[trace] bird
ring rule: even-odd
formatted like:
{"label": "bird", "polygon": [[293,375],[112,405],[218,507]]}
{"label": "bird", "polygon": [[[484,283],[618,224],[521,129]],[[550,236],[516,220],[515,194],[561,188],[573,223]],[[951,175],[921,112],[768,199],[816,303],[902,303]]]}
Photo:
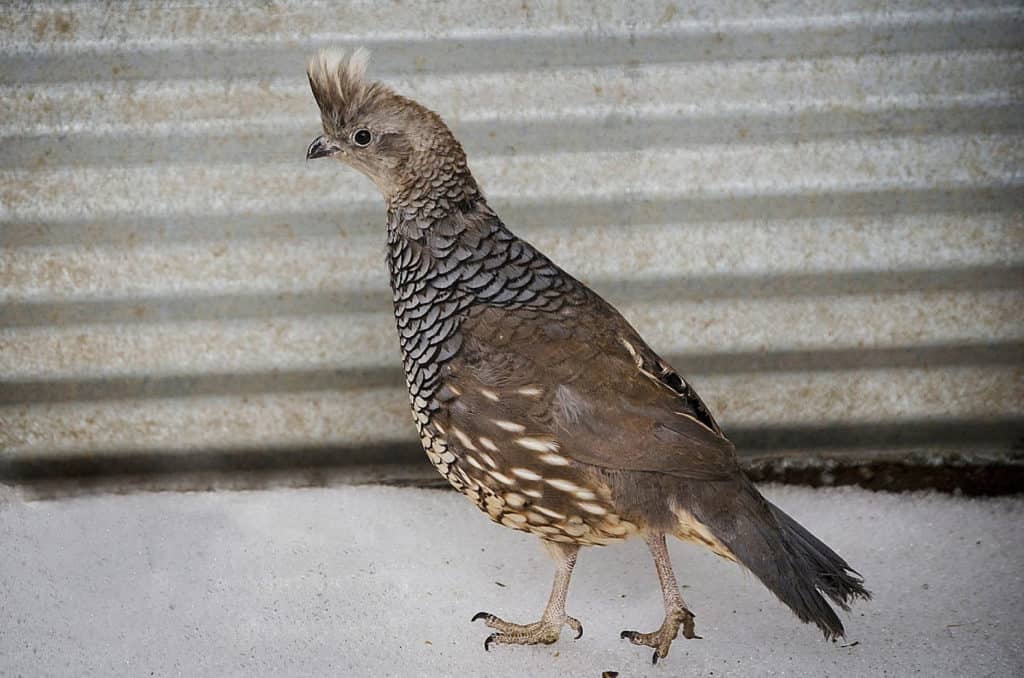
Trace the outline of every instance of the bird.
{"label": "bird", "polygon": [[483,611],[472,617],[492,629],[483,646],[553,644],[566,626],[581,637],[582,622],[566,613],[566,597],[579,549],[641,537],[650,551],[663,596],[664,621],[654,632],[622,631],[621,638],[653,649],[653,663],[665,657],[680,631],[686,639],[696,638],[694,615],[680,593],[667,550],[666,535],[694,543],[749,570],[802,621],[816,624],[828,640],[844,636],[844,628],[830,602],[847,611],[852,601],[871,597],[861,576],[819,539],[763,496],[740,468],[734,446],[690,383],[659,356],[615,308],[507,227],[488,203],[470,170],[462,147],[438,113],[366,76],[369,53],[361,47],[348,55],[342,50],[322,50],[309,60],[307,75],[323,129],[307,148],[306,159],[334,158],[367,176],[381,192],[386,206],[386,256],[403,367],[413,419],[427,458],[449,483],[498,524],[538,536],[556,564],[549,600],[538,622],[519,624]]}

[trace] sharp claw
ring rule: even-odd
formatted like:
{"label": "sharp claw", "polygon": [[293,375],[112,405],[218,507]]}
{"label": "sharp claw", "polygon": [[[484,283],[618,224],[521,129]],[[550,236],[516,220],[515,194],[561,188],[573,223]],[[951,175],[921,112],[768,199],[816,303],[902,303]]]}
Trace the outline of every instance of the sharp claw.
{"label": "sharp claw", "polygon": [[627,630],[623,630],[620,634],[620,638],[623,639],[631,639],[631,637],[634,632]]}
{"label": "sharp claw", "polygon": [[484,647],[485,651],[489,651],[489,646],[492,641],[500,634],[496,633],[493,633],[486,638],[484,642]]}
{"label": "sharp claw", "polygon": [[659,658],[659,654],[657,650],[654,651],[652,659],[652,664],[655,665],[658,663]]}
{"label": "sharp claw", "polygon": [[580,639],[583,635],[583,630],[582,625],[581,625],[578,630],[577,634],[574,639],[575,640],[576,640]]}
{"label": "sharp claw", "polygon": [[472,617],[471,622],[474,622],[478,620],[483,619],[489,616],[490,616],[490,614],[485,612],[478,612]]}

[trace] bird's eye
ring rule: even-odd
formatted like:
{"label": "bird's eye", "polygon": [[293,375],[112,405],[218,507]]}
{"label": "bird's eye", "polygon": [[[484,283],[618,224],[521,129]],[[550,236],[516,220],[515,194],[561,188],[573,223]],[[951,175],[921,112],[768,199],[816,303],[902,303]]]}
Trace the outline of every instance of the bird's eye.
{"label": "bird's eye", "polygon": [[367,129],[359,129],[352,136],[353,141],[357,146],[364,147],[370,143],[372,139],[372,135]]}

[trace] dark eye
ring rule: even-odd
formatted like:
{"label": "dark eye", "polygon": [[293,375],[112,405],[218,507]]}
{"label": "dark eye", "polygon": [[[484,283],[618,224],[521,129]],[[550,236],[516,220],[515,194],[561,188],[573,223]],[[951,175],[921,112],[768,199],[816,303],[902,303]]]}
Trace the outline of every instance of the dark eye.
{"label": "dark eye", "polygon": [[352,136],[353,141],[357,146],[364,147],[370,143],[372,139],[371,133],[365,129],[359,129]]}

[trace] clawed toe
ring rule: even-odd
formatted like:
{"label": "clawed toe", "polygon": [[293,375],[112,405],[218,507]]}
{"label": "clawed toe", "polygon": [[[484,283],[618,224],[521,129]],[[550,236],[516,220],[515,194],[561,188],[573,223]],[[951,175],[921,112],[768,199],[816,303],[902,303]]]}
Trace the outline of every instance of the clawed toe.
{"label": "clawed toe", "polygon": [[695,616],[688,608],[682,608],[677,614],[682,627],[683,637],[689,639],[702,639],[701,637],[695,634]]}
{"label": "clawed toe", "polygon": [[694,616],[687,608],[682,608],[673,614],[667,615],[662,625],[657,631],[649,633],[642,633],[637,631],[625,630],[620,633],[620,638],[629,640],[632,644],[652,647],[655,651],[652,657],[652,663],[657,664],[658,660],[667,656],[670,646],[677,636],[681,626],[685,639],[701,639],[694,633]]}
{"label": "clawed toe", "polygon": [[484,641],[484,646],[485,652],[489,651],[490,644],[501,634],[497,633],[491,633]]}
{"label": "clawed toe", "polygon": [[651,647],[655,650],[652,657],[652,664],[657,664],[658,660],[667,656],[669,648],[676,635],[664,633],[664,628],[656,632],[652,633],[642,633],[635,631],[625,630],[620,633],[620,638],[628,640],[636,645],[641,645]]}
{"label": "clawed toe", "polygon": [[558,640],[563,625],[567,626],[575,632],[575,639],[582,637],[583,633],[583,626],[577,619],[567,616],[561,621],[544,620],[524,625],[507,622],[492,614],[485,612],[480,612],[473,616],[472,621],[483,620],[486,626],[496,629],[495,633],[490,634],[484,641],[484,651],[489,651],[491,644],[552,644]]}

